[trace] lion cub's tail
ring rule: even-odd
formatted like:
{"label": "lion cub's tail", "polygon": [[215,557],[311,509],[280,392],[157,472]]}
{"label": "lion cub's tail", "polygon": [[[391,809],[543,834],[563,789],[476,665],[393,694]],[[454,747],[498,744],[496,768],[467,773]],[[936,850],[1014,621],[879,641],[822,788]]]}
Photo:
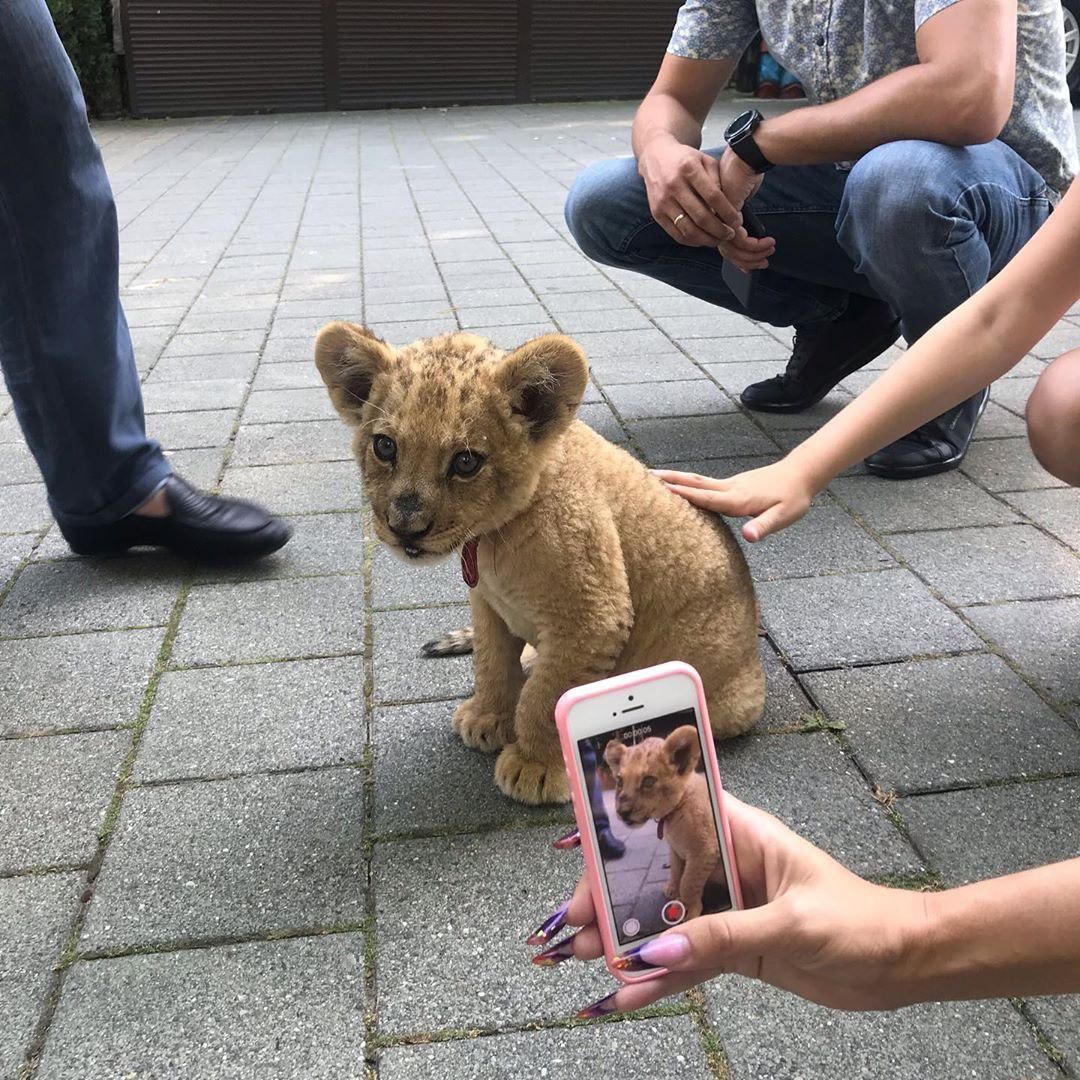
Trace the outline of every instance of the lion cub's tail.
{"label": "lion cub's tail", "polygon": [[424,656],[433,657],[442,657],[468,654],[473,652],[474,638],[472,626],[468,626],[450,631],[438,638],[423,645],[422,652]]}

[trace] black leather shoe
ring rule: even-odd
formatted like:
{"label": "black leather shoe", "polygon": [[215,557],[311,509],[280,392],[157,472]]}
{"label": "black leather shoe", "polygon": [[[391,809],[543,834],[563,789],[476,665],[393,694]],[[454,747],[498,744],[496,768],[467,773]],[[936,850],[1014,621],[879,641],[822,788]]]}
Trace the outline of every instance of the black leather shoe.
{"label": "black leather shoe", "polygon": [[867,458],[864,466],[874,475],[892,479],[909,479],[942,473],[958,467],[964,459],[978,421],[985,409],[989,394],[989,387],[933,420]]}
{"label": "black leather shoe", "polygon": [[898,339],[901,331],[899,321],[888,304],[853,294],[846,312],[837,319],[812,330],[797,328],[791,357],[784,373],[746,387],[740,396],[742,403],[751,410],[790,413],[804,411],[820,401],[841,381],[876,358]]}
{"label": "black leather shoe", "polygon": [[91,556],[115,555],[134,547],[145,546],[166,548],[180,555],[203,561],[234,561],[255,559],[270,554],[283,546],[292,535],[291,527],[255,504],[201,493],[174,473],[165,482],[164,489],[171,511],[168,517],[153,517],[131,514],[109,525],[59,528],[71,548],[77,554]]}

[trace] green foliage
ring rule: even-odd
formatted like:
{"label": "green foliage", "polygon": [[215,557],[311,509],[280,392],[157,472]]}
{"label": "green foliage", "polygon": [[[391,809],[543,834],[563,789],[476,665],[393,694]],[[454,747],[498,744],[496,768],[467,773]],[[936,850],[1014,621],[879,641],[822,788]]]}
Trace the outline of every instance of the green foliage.
{"label": "green foliage", "polygon": [[120,113],[121,101],[118,67],[113,51],[111,5],[110,0],[46,0],[58,32],[80,80],[90,114],[97,116],[111,116]]}

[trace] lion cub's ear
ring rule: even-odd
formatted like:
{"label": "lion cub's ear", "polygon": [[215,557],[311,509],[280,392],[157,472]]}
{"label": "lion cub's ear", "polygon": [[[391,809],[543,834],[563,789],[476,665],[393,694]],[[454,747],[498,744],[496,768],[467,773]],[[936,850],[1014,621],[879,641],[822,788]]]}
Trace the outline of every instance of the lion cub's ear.
{"label": "lion cub's ear", "polygon": [[607,743],[604,753],[604,760],[613,772],[617,770],[621,762],[626,749],[625,745],[620,740],[612,740]]}
{"label": "lion cub's ear", "polygon": [[670,763],[679,775],[684,775],[692,771],[696,768],[700,755],[698,736],[696,728],[690,725],[684,725],[674,730],[664,741],[664,751]]}
{"label": "lion cub's ear", "polygon": [[533,339],[507,355],[498,368],[497,379],[509,398],[512,411],[526,421],[532,437],[537,440],[549,437],[564,430],[575,414],[586,387],[588,376],[588,364],[583,350],[571,339],[562,335],[552,334]]}
{"label": "lion cub's ear", "polygon": [[392,348],[365,328],[354,324],[338,321],[324,326],[317,335],[315,347],[315,362],[334,406],[347,424],[358,426],[361,421],[361,412],[369,396],[376,376],[389,370],[395,359]]}

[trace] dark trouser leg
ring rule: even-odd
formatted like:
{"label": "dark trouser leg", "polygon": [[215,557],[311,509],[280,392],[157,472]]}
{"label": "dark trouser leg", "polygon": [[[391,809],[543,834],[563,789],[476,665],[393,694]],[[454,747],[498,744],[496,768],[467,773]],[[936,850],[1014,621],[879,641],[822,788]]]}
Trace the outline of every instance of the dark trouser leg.
{"label": "dark trouser leg", "polygon": [[[1043,178],[1001,141],[961,149],[921,141],[901,141],[876,148],[859,161],[850,174],[837,222],[838,239],[859,270],[900,315],[905,336],[910,344],[971,295],[1006,264],[1049,216],[1051,206]],[[868,468],[882,475],[898,477],[927,474],[960,464],[986,399],[986,391],[868,459]]]}
{"label": "dark trouser leg", "polygon": [[130,338],[119,299],[117,222],[110,185],[87,123],[82,95],[73,71],[55,31],[44,0],[6,0],[0,11],[0,362],[25,438],[42,472],[54,514],[62,526],[105,524],[125,516],[146,500],[171,472],[158,446],[145,435],[141,394]]}

